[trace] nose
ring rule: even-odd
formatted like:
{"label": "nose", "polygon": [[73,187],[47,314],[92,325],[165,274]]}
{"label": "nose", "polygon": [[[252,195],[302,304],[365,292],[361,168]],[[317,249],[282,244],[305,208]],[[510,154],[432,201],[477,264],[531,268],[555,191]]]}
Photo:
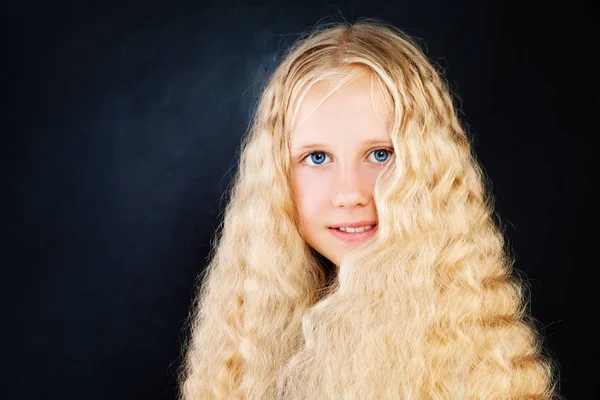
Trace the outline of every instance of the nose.
{"label": "nose", "polygon": [[354,163],[349,163],[339,168],[334,179],[332,202],[335,207],[341,207],[352,208],[360,206],[364,206],[369,203],[371,196],[371,184],[368,175],[365,171],[361,170],[361,166]]}

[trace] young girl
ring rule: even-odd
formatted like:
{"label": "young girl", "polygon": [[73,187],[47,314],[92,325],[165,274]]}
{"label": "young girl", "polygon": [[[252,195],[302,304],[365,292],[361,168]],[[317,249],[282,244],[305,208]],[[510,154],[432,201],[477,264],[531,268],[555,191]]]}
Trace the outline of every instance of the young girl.
{"label": "young girl", "polygon": [[410,36],[379,20],[363,19],[353,24],[342,23],[323,26],[296,43],[273,73],[261,97],[250,133],[243,141],[240,163],[210,264],[198,284],[198,295],[190,321],[191,335],[180,377],[181,399],[558,399],[555,362],[545,355],[535,322],[526,312],[525,285],[513,275],[512,261],[504,248],[503,234],[494,221],[493,205],[482,172],[455,111],[447,85]]}

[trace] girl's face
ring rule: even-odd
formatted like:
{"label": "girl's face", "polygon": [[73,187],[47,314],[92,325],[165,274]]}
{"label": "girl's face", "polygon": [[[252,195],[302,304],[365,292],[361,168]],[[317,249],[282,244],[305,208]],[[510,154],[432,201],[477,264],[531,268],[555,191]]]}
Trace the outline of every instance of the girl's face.
{"label": "girl's face", "polygon": [[[393,144],[388,136],[386,124],[390,111],[373,81],[373,95],[371,95],[371,78],[366,74],[339,89],[313,112],[316,106],[327,92],[331,82],[322,81],[312,86],[300,104],[296,120],[300,124],[292,132],[290,148],[291,156],[291,180],[293,193],[300,220],[300,231],[309,245],[339,267],[342,257],[368,237],[377,229],[377,212],[373,199],[373,189],[377,177],[393,154]],[[376,225],[363,233],[346,233],[332,227],[352,225],[356,223],[360,225]]]}

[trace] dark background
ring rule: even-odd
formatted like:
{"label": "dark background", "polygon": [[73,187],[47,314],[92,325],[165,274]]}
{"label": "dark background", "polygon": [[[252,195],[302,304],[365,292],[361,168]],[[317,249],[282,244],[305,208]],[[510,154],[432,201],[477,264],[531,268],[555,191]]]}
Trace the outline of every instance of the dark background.
{"label": "dark background", "polygon": [[249,4],[241,1],[219,2],[163,1],[7,3],[3,8],[3,47],[2,196],[5,214],[2,220],[4,322],[2,331],[5,347],[1,399],[175,399],[175,377],[185,333],[183,323],[192,299],[194,280],[205,263],[236,160],[239,140],[246,130],[259,89],[296,35],[323,19],[378,17],[425,41],[427,54],[445,70],[479,158],[493,184],[497,214],[506,225],[506,237],[516,256],[515,268],[525,273],[531,288],[531,311],[543,327],[546,346],[561,366],[561,394],[570,399],[594,397],[596,382],[590,325],[598,312],[585,310],[583,294],[596,294],[582,287],[591,281],[597,262],[591,255],[597,241],[592,224],[593,185],[592,152],[596,152],[598,95],[596,54],[598,46],[591,27],[599,21],[594,9],[578,5],[513,2],[478,3],[439,1],[352,1]]}

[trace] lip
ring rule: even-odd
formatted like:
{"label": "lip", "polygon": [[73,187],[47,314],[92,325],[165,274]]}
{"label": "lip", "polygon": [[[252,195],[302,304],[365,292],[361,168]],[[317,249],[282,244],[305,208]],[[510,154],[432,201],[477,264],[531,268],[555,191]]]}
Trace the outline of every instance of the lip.
{"label": "lip", "polygon": [[[344,232],[339,230],[335,228],[329,228],[332,234],[336,237],[347,242],[358,242],[364,240],[368,238],[376,232],[378,225],[375,225],[370,228],[369,229],[359,233],[354,233]],[[357,225],[359,226],[370,225],[365,223],[364,225]]]}
{"label": "lip", "polygon": [[370,225],[376,225],[378,221],[368,221],[364,220],[366,221],[351,222],[347,222],[338,224],[331,226],[330,227],[330,228],[349,227],[355,228],[358,227]]}

